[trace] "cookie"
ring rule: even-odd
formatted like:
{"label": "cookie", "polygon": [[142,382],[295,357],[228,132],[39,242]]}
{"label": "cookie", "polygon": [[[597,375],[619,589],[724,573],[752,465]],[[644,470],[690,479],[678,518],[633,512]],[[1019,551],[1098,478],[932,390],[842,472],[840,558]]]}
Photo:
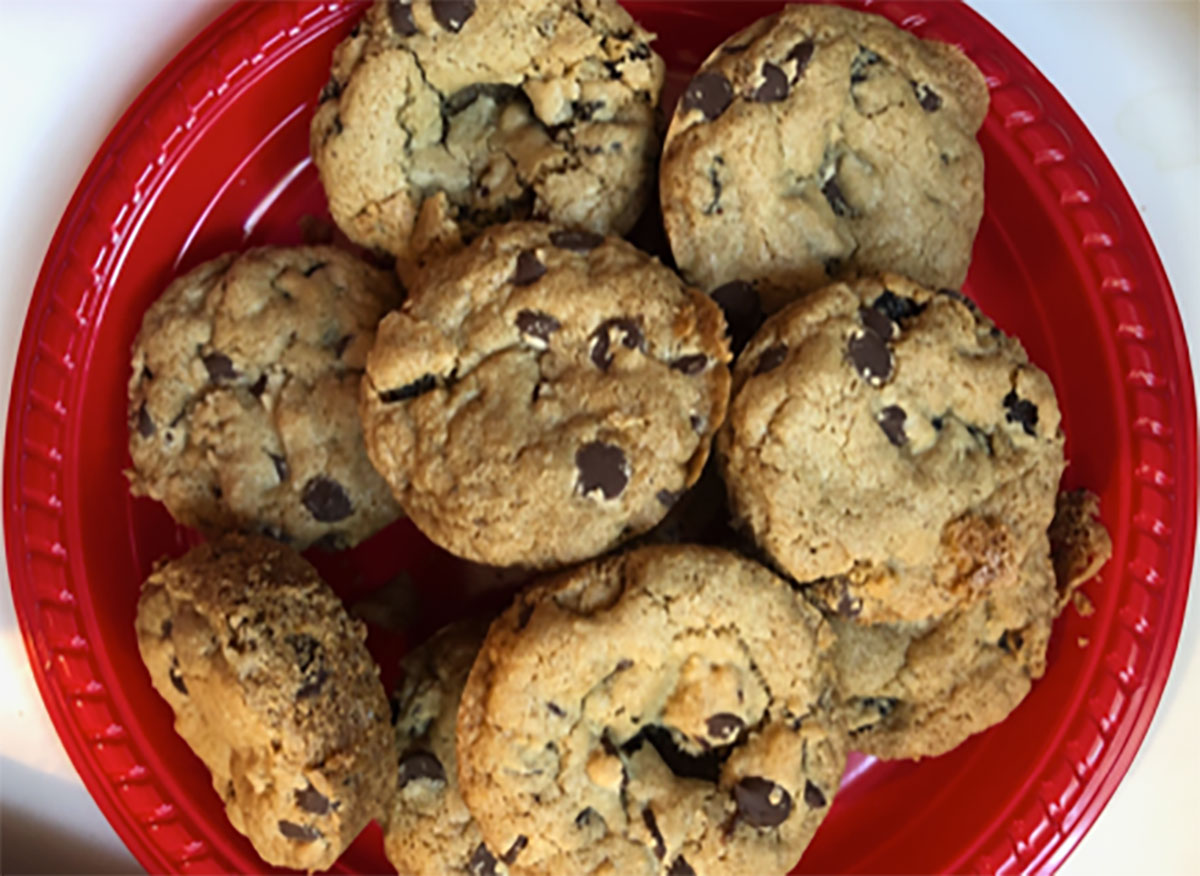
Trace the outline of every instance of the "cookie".
{"label": "cookie", "polygon": [[729,418],[717,441],[733,513],[777,565],[831,609],[860,624],[919,622],[938,618],[994,589],[1012,587],[1028,552],[1045,539],[1064,462],[1059,410],[1049,378],[1029,361],[1018,340],[1005,336],[962,295],[927,290],[894,274],[827,286],[769,318],[736,362]]}
{"label": "cookie", "polygon": [[1046,651],[1055,618],[1060,614],[1074,589],[1097,572],[1111,552],[1109,537],[1098,517],[1095,497],[1083,491],[1061,494],[1049,539],[1044,534],[1025,557],[1017,576],[1005,587],[991,587],[983,597],[937,621],[863,626],[831,613],[830,623],[838,633],[834,652],[853,748],[883,758],[915,758],[942,755],[972,735],[1004,720],[1020,703],[1046,668]]}
{"label": "cookie", "polygon": [[395,519],[401,512],[367,457],[356,407],[361,376],[380,316],[400,303],[400,291],[394,277],[334,248],[321,247],[262,248],[219,257],[174,280],[146,313],[132,351],[132,374],[128,385],[132,493],[163,501],[176,520],[211,535],[233,530],[265,533],[301,549],[317,542],[331,548],[351,546]]}
{"label": "cookie", "polygon": [[271,865],[312,871],[327,869],[370,821],[386,809],[395,787],[395,771],[378,769],[394,757],[386,695],[364,644],[365,627],[347,616],[339,600],[308,563],[290,548],[260,536],[228,535],[158,567],[143,585],[136,621],[137,644],[154,686],[175,712],[175,729],[209,770],[232,826],[248,837],[259,855]]}
{"label": "cookie", "polygon": [[933,288],[962,285],[983,208],[983,159],[975,136],[987,112],[988,93],[982,73],[954,46],[918,39],[879,16],[830,5],[794,4],[729,38],[710,55],[686,88],[667,131],[660,176],[661,204],[672,251],[683,276],[708,291],[731,281],[753,282],[768,312],[777,309],[801,293],[859,273],[894,270]]}
{"label": "cookie", "polygon": [[336,222],[352,241],[406,258],[507,219],[538,218],[603,233],[625,233],[634,225],[651,192],[659,143],[655,119],[665,71],[662,59],[649,48],[653,39],[613,0],[507,0],[503,2],[378,0],[334,53],[331,77],[311,124],[311,150]]}
{"label": "cookie", "polygon": [[795,864],[832,803],[844,765],[845,734],[833,716],[828,624],[788,584],[764,568],[725,550],[697,546],[656,546],[601,559],[545,580],[527,591],[493,624],[467,681],[460,706],[457,738],[460,788],[488,843],[517,874],[606,873],[626,874],[785,873]]}
{"label": "cookie", "polygon": [[727,405],[730,358],[719,308],[664,266],[620,239],[533,223],[515,223],[486,230],[471,246],[422,270],[403,308],[384,317],[368,360],[362,407],[368,451],[410,518],[431,539],[456,555],[491,565],[542,568],[590,558],[652,527],[699,475]]}
{"label": "cookie", "polygon": [[508,872],[503,860],[488,849],[458,790],[455,733],[458,705],[467,677],[488,627],[485,622],[463,621],[442,629],[402,661],[403,680],[393,699],[398,767],[397,793],[393,799],[384,838],[387,857],[399,873],[420,876],[449,873],[494,874],[502,876]]}

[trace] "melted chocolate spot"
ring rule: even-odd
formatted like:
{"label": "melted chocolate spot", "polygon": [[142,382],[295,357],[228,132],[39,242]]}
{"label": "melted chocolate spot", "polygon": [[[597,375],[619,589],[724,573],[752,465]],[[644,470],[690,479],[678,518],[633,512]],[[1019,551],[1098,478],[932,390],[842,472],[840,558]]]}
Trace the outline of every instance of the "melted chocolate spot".
{"label": "melted chocolate spot", "polygon": [[453,32],[459,32],[474,13],[476,8],[475,0],[431,0],[431,6],[435,18],[441,26]]}
{"label": "melted chocolate spot", "polygon": [[824,808],[827,804],[826,797],[820,789],[813,782],[806,780],[804,792],[804,799],[807,805],[812,808]]}
{"label": "melted chocolate spot", "polygon": [[509,850],[502,855],[502,859],[504,863],[511,866],[515,861],[520,852],[528,845],[528,838],[524,835],[519,835],[510,847]]}
{"label": "melted chocolate spot", "polygon": [[783,823],[790,814],[792,806],[791,796],[785,789],[771,781],[761,777],[751,776],[742,779],[735,785],[733,790],[738,812],[741,818],[752,826],[764,828],[775,827]]}
{"label": "melted chocolate spot", "polygon": [[411,3],[406,0],[388,0],[388,14],[393,28],[399,36],[411,36],[417,33],[412,11]]}
{"label": "melted chocolate spot", "polygon": [[567,713],[558,705],[552,701],[547,703],[547,707],[552,713],[558,717],[564,717]]}
{"label": "melted chocolate spot", "polygon": [[480,843],[473,852],[468,864],[468,870],[471,876],[496,876],[496,860],[484,844]]}
{"label": "melted chocolate spot", "polygon": [[937,111],[942,105],[942,99],[930,86],[923,84],[919,84],[913,83],[913,89],[915,94],[922,109],[931,113]]}
{"label": "melted chocolate spot", "polygon": [[718,713],[709,717],[706,721],[706,730],[710,737],[721,742],[733,741],[745,726],[744,721],[737,715],[730,713]]}
{"label": "melted chocolate spot", "polygon": [[281,834],[286,838],[303,842],[311,842],[321,838],[322,834],[314,827],[301,825],[281,819],[278,823],[278,828]]}
{"label": "melted chocolate spot", "polygon": [[675,370],[681,371],[684,375],[693,375],[703,371],[708,362],[707,357],[703,354],[695,354],[681,357],[672,362],[670,367]]}
{"label": "melted chocolate spot", "polygon": [[318,791],[309,783],[306,789],[295,791],[295,801],[297,806],[303,810],[313,814],[320,815],[328,814],[330,810],[330,800]]}
{"label": "melted chocolate spot", "polygon": [[651,808],[647,806],[642,809],[642,818],[654,841],[654,854],[660,860],[662,860],[666,852],[665,842],[657,824],[657,821]]}
{"label": "melted chocolate spot", "polygon": [[169,678],[173,686],[181,693],[185,695],[189,694],[187,686],[178,670],[178,666],[174,664],[169,668]]}
{"label": "melted chocolate spot", "polygon": [[336,522],[349,517],[353,512],[353,505],[343,486],[336,481],[323,475],[318,475],[309,480],[302,490],[301,501],[313,517],[320,522]]}
{"label": "melted chocolate spot", "polygon": [[853,334],[848,344],[847,353],[850,361],[865,381],[876,387],[883,385],[891,377],[893,369],[892,355],[885,341],[876,333],[867,328]]}
{"label": "melted chocolate spot", "polygon": [[786,57],[788,60],[796,62],[796,70],[793,78],[793,82],[799,80],[803,75],[810,61],[814,51],[814,43],[810,40],[805,40],[794,45]]}
{"label": "melted chocolate spot", "polygon": [[733,98],[733,91],[729,81],[724,75],[718,72],[703,72],[694,77],[688,85],[683,95],[682,104],[685,110],[698,110],[710,121],[716,119],[727,109]]}
{"label": "melted chocolate spot", "polygon": [[221,353],[215,352],[201,357],[212,381],[216,382],[235,379],[238,375],[229,357]]}
{"label": "melted chocolate spot", "polygon": [[696,876],[695,871],[682,855],[675,859],[667,873],[667,876]]}
{"label": "melted chocolate spot", "polygon": [[882,409],[877,416],[876,421],[890,442],[897,447],[903,446],[908,440],[905,430],[906,413],[900,406],[892,405]]}
{"label": "melted chocolate spot", "polygon": [[1001,636],[998,642],[998,646],[1008,653],[1014,655],[1023,647],[1023,636],[1017,631],[1006,631]]}
{"label": "melted chocolate spot", "polygon": [[713,748],[698,755],[692,754],[681,748],[670,731],[660,725],[646,725],[634,736],[621,746],[621,750],[628,754],[637,750],[648,741],[655,749],[666,765],[677,777],[698,779],[716,784],[719,779],[721,767],[733,751],[732,747]]}
{"label": "melted chocolate spot", "polygon": [[538,258],[535,252],[531,250],[526,250],[519,253],[514,274],[511,281],[515,286],[523,286],[532,284],[542,277],[546,272],[546,267]]}
{"label": "melted chocolate spot", "polygon": [[1038,408],[1034,403],[1026,399],[1019,398],[1014,388],[1008,392],[1003,400],[1003,405],[1007,408],[1006,421],[1020,424],[1027,435],[1036,437],[1036,426],[1038,422]]}
{"label": "melted chocolate spot", "polygon": [[636,349],[642,346],[644,339],[638,323],[631,318],[614,318],[602,322],[591,336],[592,340],[591,358],[594,364],[603,370],[607,370],[612,363],[614,357],[611,351],[612,338],[611,333],[615,331],[619,333],[621,342],[627,349]]}
{"label": "melted chocolate spot", "polygon": [[268,376],[264,371],[249,389],[250,393],[257,398],[261,397],[263,393],[264,393],[268,383]]}
{"label": "melted chocolate spot", "polygon": [[787,356],[788,348],[785,344],[777,344],[764,351],[760,356],[754,371],[754,375],[759,375],[772,371],[784,362]]}
{"label": "melted chocolate spot", "polygon": [[522,333],[538,338],[544,341],[548,341],[550,335],[561,327],[560,322],[552,316],[544,312],[526,309],[519,312],[516,318],[516,325]]}
{"label": "melted chocolate spot", "polygon": [[851,215],[852,211],[845,198],[834,176],[829,178],[820,188],[834,214],[840,217],[847,217]]}
{"label": "melted chocolate spot", "polygon": [[600,246],[605,238],[600,234],[584,230],[564,230],[550,233],[550,240],[553,245],[559,248],[579,253],[587,252]]}
{"label": "melted chocolate spot", "polygon": [[713,290],[710,294],[724,312],[728,327],[732,349],[735,354],[740,352],[761,325],[765,318],[758,296],[752,285],[746,282],[735,280],[722,285]]}
{"label": "melted chocolate spot", "polygon": [[758,102],[765,103],[781,101],[788,96],[788,80],[783,70],[779,67],[769,62],[765,62],[762,68],[763,82],[754,92],[753,99]]}
{"label": "melted chocolate spot", "polygon": [[399,760],[398,775],[398,787],[402,788],[412,781],[422,779],[426,779],[438,782],[445,782],[446,778],[444,767],[438,758],[430,752],[417,750],[404,753]]}
{"label": "melted chocolate spot", "polygon": [[892,321],[898,324],[921,313],[925,309],[925,305],[907,297],[897,295],[886,288],[872,303],[871,307],[885,315]]}
{"label": "melted chocolate spot", "polygon": [[600,817],[596,810],[591,807],[587,807],[578,813],[574,820],[577,827],[582,829],[587,826]]}
{"label": "melted chocolate spot", "polygon": [[850,619],[856,617],[861,613],[862,607],[862,600],[853,596],[850,591],[847,583],[843,581],[842,588],[838,603],[836,608],[839,615],[844,618]]}
{"label": "melted chocolate spot", "polygon": [[620,496],[628,482],[629,473],[627,460],[624,451],[619,447],[598,441],[586,444],[577,451],[575,460],[579,475],[579,484],[582,494],[586,496],[596,490],[600,490],[604,498],[610,500]]}
{"label": "melted chocolate spot", "polygon": [[433,390],[436,386],[436,378],[431,374],[426,374],[411,383],[396,389],[387,390],[380,393],[380,399],[385,403],[393,403],[417,397]]}
{"label": "melted chocolate spot", "polygon": [[859,315],[861,323],[885,340],[891,340],[897,332],[897,326],[886,314],[872,307],[864,307],[859,309]]}
{"label": "melted chocolate spot", "polygon": [[156,431],[156,426],[147,411],[145,402],[144,401],[138,409],[137,418],[137,432],[144,438],[148,438],[154,435]]}
{"label": "melted chocolate spot", "polygon": [[852,85],[860,83],[867,79],[867,68],[880,62],[881,58],[877,53],[860,45],[858,53],[851,63],[850,81]]}

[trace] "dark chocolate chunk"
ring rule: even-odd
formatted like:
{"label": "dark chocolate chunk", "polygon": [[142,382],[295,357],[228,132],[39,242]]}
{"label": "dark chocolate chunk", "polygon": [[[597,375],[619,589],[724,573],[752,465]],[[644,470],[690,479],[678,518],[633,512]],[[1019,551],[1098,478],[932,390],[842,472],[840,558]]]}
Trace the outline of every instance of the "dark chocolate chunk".
{"label": "dark chocolate chunk", "polygon": [[388,0],[388,14],[393,28],[399,36],[411,36],[417,33],[417,29],[413,17],[411,2],[407,0]]}
{"label": "dark chocolate chunk", "polygon": [[302,686],[297,691],[296,696],[299,700],[319,695],[330,674],[323,668],[319,668],[314,672],[309,674],[304,677]]}
{"label": "dark chocolate chunk", "polygon": [[667,871],[667,876],[696,876],[695,871],[683,856],[678,856]]}
{"label": "dark chocolate chunk", "polygon": [[336,522],[349,517],[353,512],[353,504],[343,486],[336,481],[323,475],[319,475],[310,479],[302,489],[301,500],[312,516],[320,522]]}
{"label": "dark chocolate chunk", "polygon": [[775,64],[765,61],[762,68],[763,82],[753,93],[753,99],[758,102],[766,103],[780,101],[787,97],[788,91],[788,79],[783,70]]}
{"label": "dark chocolate chunk", "polygon": [[792,81],[794,82],[801,78],[805,71],[814,52],[814,43],[810,40],[805,40],[794,45],[786,57],[787,60],[796,61],[796,69]]}
{"label": "dark chocolate chunk", "polygon": [[189,693],[187,686],[179,672],[177,664],[173,664],[169,670],[169,678],[173,686],[181,693],[185,695]]}
{"label": "dark chocolate chunk", "polygon": [[605,238],[600,234],[585,230],[563,230],[550,233],[550,240],[553,245],[559,248],[579,253],[587,252],[600,246]]}
{"label": "dark chocolate chunk", "polygon": [[925,309],[925,305],[919,303],[913,299],[897,295],[886,288],[871,304],[872,308],[886,315],[889,319],[898,324],[902,324],[906,320],[919,314]]}
{"label": "dark chocolate chunk", "polygon": [[755,376],[772,371],[784,362],[787,356],[788,348],[785,344],[776,344],[763,352],[759,358],[754,371]]}
{"label": "dark chocolate chunk", "polygon": [[653,746],[666,765],[676,776],[717,783],[722,766],[734,749],[730,746],[710,749],[699,755],[691,753],[682,748],[670,730],[659,725],[651,724],[645,726],[621,746],[621,750],[627,754],[634,752],[647,742]]}
{"label": "dark chocolate chunk", "polygon": [[546,267],[538,258],[534,250],[524,250],[519,254],[511,282],[517,286],[530,285],[542,277],[546,272]]}
{"label": "dark chocolate chunk", "polygon": [[154,435],[156,430],[156,426],[147,411],[145,402],[143,402],[138,409],[137,418],[137,432],[144,438],[148,438]]}
{"label": "dark chocolate chunk", "polygon": [[380,393],[380,400],[386,403],[392,403],[417,397],[434,389],[437,382],[433,374],[426,374],[415,381],[399,388],[384,391]]}
{"label": "dark chocolate chunk", "polygon": [[171,635],[173,628],[173,622],[169,617],[162,622],[160,626],[160,633],[161,637],[166,638]]}
{"label": "dark chocolate chunk", "polygon": [[598,819],[602,821],[597,811],[593,808],[589,806],[579,812],[574,820],[577,827],[582,829],[593,823]]}
{"label": "dark chocolate chunk", "polygon": [[852,85],[860,83],[867,79],[867,69],[881,61],[880,56],[875,52],[860,45],[858,54],[854,58],[851,63],[850,81]]}
{"label": "dark chocolate chunk", "polygon": [[697,109],[709,120],[714,120],[722,114],[732,101],[733,91],[729,80],[720,72],[704,72],[695,76],[687,86],[682,99],[682,104],[685,110]]}
{"label": "dark chocolate chunk", "polygon": [[765,828],[777,826],[785,821],[790,814],[792,806],[790,794],[783,788],[770,780],[755,775],[741,779],[733,788],[738,813],[742,819],[752,826]]}
{"label": "dark chocolate chunk", "polygon": [[468,863],[468,872],[473,876],[497,876],[495,867],[497,862],[495,858],[482,842],[475,849]]}
{"label": "dark chocolate chunk", "polygon": [[698,434],[703,434],[706,423],[705,418],[692,413],[689,417],[689,422],[694,432]]}
{"label": "dark chocolate chunk", "polygon": [[806,780],[804,792],[804,799],[807,805],[812,808],[824,808],[827,804],[826,798],[822,791],[812,781]]}
{"label": "dark chocolate chunk", "polygon": [[210,379],[215,382],[235,379],[238,375],[230,358],[222,353],[215,352],[203,356],[202,360],[208,372]]}
{"label": "dark chocolate chunk", "polygon": [[474,13],[476,6],[475,0],[431,0],[431,5],[434,16],[438,23],[448,30],[458,32]]}
{"label": "dark chocolate chunk", "polygon": [[913,83],[913,89],[920,105],[926,112],[935,112],[941,107],[942,103],[941,97],[929,85]]}
{"label": "dark chocolate chunk", "polygon": [[558,705],[551,701],[547,703],[548,709],[555,715],[558,717],[562,717],[566,715],[566,712]]}
{"label": "dark chocolate chunk", "polygon": [[501,856],[504,863],[511,866],[515,861],[520,852],[528,845],[528,838],[524,835],[518,835],[508,850]]}
{"label": "dark chocolate chunk", "polygon": [[282,483],[287,481],[289,474],[289,467],[286,458],[277,454],[268,452],[268,454],[274,464],[275,469],[280,482]]}
{"label": "dark chocolate chunk", "polygon": [[860,321],[863,325],[877,334],[886,341],[893,338],[897,330],[896,324],[883,312],[872,307],[860,307],[859,312]]}
{"label": "dark chocolate chunk", "polygon": [[966,428],[969,434],[975,441],[981,450],[982,450],[990,456],[994,453],[991,436],[983,429],[973,424],[966,424]]}
{"label": "dark chocolate chunk", "polygon": [[286,838],[303,842],[311,842],[321,838],[322,834],[314,827],[301,825],[281,819],[278,823],[278,828],[281,834]]}
{"label": "dark chocolate chunk", "polygon": [[735,280],[722,285],[712,291],[710,295],[723,310],[728,327],[732,351],[738,354],[761,325],[765,318],[758,296],[752,285],[746,282]]}
{"label": "dark chocolate chunk", "polygon": [[694,354],[681,357],[672,362],[670,368],[680,371],[686,375],[692,375],[703,371],[707,363],[707,357],[703,354]]}
{"label": "dark chocolate chunk", "polygon": [[836,608],[839,615],[844,618],[851,619],[858,616],[861,612],[862,608],[862,600],[852,595],[847,582],[843,581],[841,592]]}
{"label": "dark chocolate chunk", "polygon": [[547,342],[550,335],[561,327],[560,322],[549,314],[539,311],[525,309],[518,313],[516,319],[516,325],[521,332],[540,339]]}
{"label": "dark chocolate chunk", "polygon": [[1002,402],[1007,410],[1006,417],[1007,422],[1019,423],[1027,435],[1036,436],[1036,426],[1038,422],[1038,407],[1028,399],[1019,398],[1014,388],[1006,394]]}
{"label": "dark chocolate chunk", "polygon": [[323,103],[340,96],[342,90],[341,85],[335,77],[331,76],[319,95],[319,103]]}
{"label": "dark chocolate chunk", "polygon": [[731,713],[718,713],[709,717],[706,721],[706,728],[708,735],[714,739],[725,742],[735,739],[744,727],[746,723],[738,716]]}
{"label": "dark chocolate chunk", "polygon": [[303,810],[313,814],[321,815],[328,814],[330,810],[330,800],[318,791],[309,783],[305,789],[295,791],[295,801],[297,806]]}
{"label": "dark chocolate chunk", "polygon": [[624,671],[630,668],[634,665],[632,660],[627,658],[622,658],[615,666],[614,672]]}
{"label": "dark chocolate chunk", "polygon": [[444,767],[438,758],[430,752],[419,750],[414,750],[405,753],[399,760],[398,777],[398,787],[402,788],[412,781],[420,779],[427,779],[438,782],[445,782],[446,778]]}
{"label": "dark chocolate chunk", "polygon": [[249,389],[250,393],[257,398],[262,396],[268,384],[268,376],[264,371]]}
{"label": "dark chocolate chunk", "polygon": [[654,854],[660,861],[665,855],[666,851],[665,842],[657,824],[656,819],[652,810],[648,805],[642,809],[642,818],[654,842]]}
{"label": "dark chocolate chunk", "polygon": [[842,260],[836,257],[830,257],[824,261],[823,266],[826,276],[833,277],[841,271],[842,267]]}
{"label": "dark chocolate chunk", "polygon": [[656,497],[660,504],[668,508],[672,507],[679,499],[682,494],[678,492],[663,489],[656,492]]}
{"label": "dark chocolate chunk", "polygon": [[876,417],[876,421],[891,443],[896,446],[903,446],[908,440],[905,430],[906,412],[900,407],[896,405],[891,405],[882,409]]}
{"label": "dark chocolate chunk", "polygon": [[893,369],[893,360],[891,352],[886,343],[878,334],[869,329],[861,329],[851,336],[848,344],[847,353],[849,360],[865,381],[874,386],[880,386],[890,379]]}
{"label": "dark chocolate chunk", "polygon": [[584,445],[576,452],[575,461],[578,470],[580,490],[585,496],[599,489],[605,499],[614,499],[622,493],[628,483],[629,469],[625,453],[620,447],[597,441]]}
{"label": "dark chocolate chunk", "polygon": [[591,358],[594,364],[603,370],[607,370],[614,358],[611,349],[613,332],[619,333],[621,342],[627,349],[636,349],[642,346],[644,339],[639,325],[635,320],[628,318],[612,318],[601,323],[591,336],[592,341]]}
{"label": "dark chocolate chunk", "polygon": [[1018,631],[1005,631],[1001,636],[998,642],[998,646],[1010,654],[1015,654],[1023,647],[1023,637]]}
{"label": "dark chocolate chunk", "polygon": [[840,217],[846,217],[851,215],[852,211],[845,198],[834,176],[831,176],[820,188],[834,214]]}

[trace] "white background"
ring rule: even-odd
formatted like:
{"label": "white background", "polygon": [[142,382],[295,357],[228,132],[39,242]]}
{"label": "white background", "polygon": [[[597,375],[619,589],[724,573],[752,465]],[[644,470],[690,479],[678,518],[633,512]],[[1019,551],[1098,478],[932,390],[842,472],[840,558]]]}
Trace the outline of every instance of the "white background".
{"label": "white background", "polygon": [[[6,415],[14,359],[27,303],[49,240],[89,160],[125,108],[151,78],[226,4],[211,0],[0,0],[0,389],[0,418]],[[977,0],[972,4],[1013,41],[1064,94],[1111,158],[1154,237],[1179,301],[1193,352],[1200,333],[1200,4],[1194,0],[1036,0]],[[13,613],[5,563],[0,563],[0,832],[1,872],[130,872],[139,869],[87,794],[59,743],[38,696]],[[1143,748],[1110,804],[1061,872],[1067,874],[1200,873],[1200,653],[1196,574],[1173,674]]]}

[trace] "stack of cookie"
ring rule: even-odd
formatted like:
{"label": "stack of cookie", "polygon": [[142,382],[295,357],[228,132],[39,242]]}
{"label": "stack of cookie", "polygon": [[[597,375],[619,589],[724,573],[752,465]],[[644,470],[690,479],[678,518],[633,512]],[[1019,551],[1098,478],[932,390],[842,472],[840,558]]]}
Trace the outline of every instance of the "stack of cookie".
{"label": "stack of cookie", "polygon": [[[377,0],[341,45],[312,123],[312,151],[335,221],[351,242],[395,260],[394,275],[336,247],[266,248],[211,261],[174,282],[148,312],[134,347],[129,399],[132,490],[156,499],[210,542],[154,570],[139,602],[137,640],[154,685],[175,710],[177,730],[207,765],[233,824],[272,865],[327,868],[372,818],[384,823],[386,854],[401,873],[784,873],[797,862],[833,802],[849,750],[890,758],[934,757],[1007,716],[1044,670],[1051,627],[1075,586],[1095,574],[1110,550],[1090,494],[1058,494],[1065,458],[1054,387],[1022,350],[959,292],[984,203],[978,131],[988,104],[983,77],[956,48],[915,39],[879,17],[828,6],[790,6],[727,39],[694,74],[663,138],[655,120],[665,71],[646,34],[614,0]],[[403,515],[440,548],[470,561],[538,575],[495,621],[466,620],[439,631],[406,657],[390,709],[365,634],[297,549],[348,549]],[[625,240],[656,186],[677,272]]]}

